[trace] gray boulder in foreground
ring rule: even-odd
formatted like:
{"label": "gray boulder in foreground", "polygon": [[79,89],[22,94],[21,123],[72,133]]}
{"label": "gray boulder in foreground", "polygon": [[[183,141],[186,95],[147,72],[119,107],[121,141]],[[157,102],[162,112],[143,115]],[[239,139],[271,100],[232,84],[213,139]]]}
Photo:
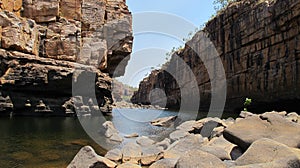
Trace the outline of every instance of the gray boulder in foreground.
{"label": "gray boulder in foreground", "polygon": [[99,168],[97,167],[106,168],[113,168],[117,166],[117,164],[113,162],[106,158],[97,155],[93,148],[89,146],[86,146],[82,148],[81,149],[76,155],[67,168]]}
{"label": "gray boulder in foreground", "polygon": [[264,138],[254,142],[249,148],[241,157],[237,159],[235,163],[238,167],[242,166],[243,167],[261,167],[268,168],[266,167],[279,168],[299,168],[300,166],[300,149],[294,148],[289,147],[283,144],[277,142],[273,140],[265,138]]}
{"label": "gray boulder in foreground", "polygon": [[226,166],[220,159],[213,155],[200,150],[192,150],[185,153],[184,154],[178,161],[176,165],[176,168],[197,168],[195,167],[204,168],[226,168]]}
{"label": "gray boulder in foreground", "polygon": [[238,145],[245,151],[253,142],[262,138],[268,138],[287,145],[291,147],[297,147],[300,143],[300,125],[294,122],[292,122],[283,117],[282,115],[274,113],[265,113],[259,116],[250,116],[246,118],[242,119],[231,125],[227,127],[224,131],[224,137],[231,142]]}

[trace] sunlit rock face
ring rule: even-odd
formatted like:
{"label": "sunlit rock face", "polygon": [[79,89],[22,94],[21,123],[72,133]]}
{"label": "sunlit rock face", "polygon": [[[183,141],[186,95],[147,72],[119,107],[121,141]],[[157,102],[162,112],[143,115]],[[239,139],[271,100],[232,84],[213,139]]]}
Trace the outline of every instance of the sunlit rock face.
{"label": "sunlit rock face", "polygon": [[[0,102],[10,108],[13,103],[13,111],[17,114],[25,114],[24,111],[34,111],[35,107],[39,105],[39,100],[43,100],[46,109],[50,110],[54,115],[65,115],[65,111],[75,111],[73,106],[75,99],[80,101],[80,106],[84,106],[89,103],[100,106],[101,111],[106,112],[111,111],[112,98],[111,93],[111,77],[123,75],[132,50],[132,18],[125,1],[117,0],[27,0],[7,0],[2,2],[0,9],[0,38],[1,42],[0,51],[0,92],[4,102]],[[98,99],[95,100],[89,100],[91,94]],[[9,108],[2,107],[0,111],[5,111]],[[118,65],[117,73],[114,72]],[[75,96],[80,98],[70,99]],[[86,111],[91,111],[91,106]],[[80,82],[85,83],[82,87]],[[122,65],[118,66],[121,61]],[[32,110],[28,110],[29,106]]]}
{"label": "sunlit rock face", "polygon": [[[150,103],[149,96],[150,91],[155,88],[159,88],[164,89],[168,98],[167,106],[178,108],[180,105],[182,97],[178,83],[183,81],[177,81],[165,70],[176,69],[173,71],[180,76],[180,79],[185,79],[186,75],[182,70],[182,67],[177,66],[175,57],[182,58],[191,69],[196,80],[200,93],[201,107],[207,111],[211,100],[211,91],[212,81],[215,81],[218,86],[218,80],[212,79],[207,72],[207,70],[199,56],[207,58],[209,65],[215,65],[216,58],[220,58],[225,70],[227,83],[227,90],[226,109],[231,111],[236,110],[241,110],[246,97],[252,98],[253,102],[249,110],[254,110],[258,112],[275,109],[279,110],[283,109],[292,111],[296,111],[298,106],[300,93],[299,52],[299,39],[300,37],[299,32],[300,2],[295,0],[279,1],[258,1],[243,0],[232,4],[214,18],[208,22],[202,33],[198,32],[186,45],[184,49],[176,53],[164,70],[155,71],[147,78],[140,83],[140,89],[132,98],[132,102],[145,104]],[[208,47],[205,38],[212,42]],[[220,71],[217,66],[215,72]]]}

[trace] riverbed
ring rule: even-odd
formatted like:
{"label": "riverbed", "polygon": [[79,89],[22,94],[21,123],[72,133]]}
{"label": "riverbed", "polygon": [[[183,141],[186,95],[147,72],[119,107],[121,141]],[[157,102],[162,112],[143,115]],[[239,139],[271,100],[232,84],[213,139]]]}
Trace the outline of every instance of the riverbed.
{"label": "riverbed", "polygon": [[[71,117],[67,118],[59,117],[50,117],[46,118],[40,117],[24,117],[0,118],[0,135],[1,139],[0,144],[1,148],[0,149],[0,167],[41,167],[45,168],[56,167],[66,167],[70,162],[81,147],[87,145],[91,145],[100,155],[104,155],[108,149],[114,147],[119,144],[111,144],[105,141],[104,134],[104,130],[101,125],[104,120],[111,120],[123,136],[127,134],[136,133],[142,136],[147,136],[157,140],[164,138],[168,133],[165,128],[152,126],[149,122],[153,119],[161,117],[177,115],[179,114],[178,112],[162,110],[136,109],[114,109],[111,117],[91,117],[75,118]],[[182,120],[186,117],[190,116],[189,113],[180,113]],[[129,141],[132,139],[125,139],[125,141]],[[202,117],[206,117],[205,113]],[[90,138],[91,135],[94,139]],[[93,139],[97,142],[96,144]]]}

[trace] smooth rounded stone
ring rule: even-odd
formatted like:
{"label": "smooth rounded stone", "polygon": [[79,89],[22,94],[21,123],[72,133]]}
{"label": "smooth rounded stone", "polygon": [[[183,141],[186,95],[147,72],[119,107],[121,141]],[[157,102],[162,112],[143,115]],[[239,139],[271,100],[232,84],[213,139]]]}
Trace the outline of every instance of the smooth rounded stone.
{"label": "smooth rounded stone", "polygon": [[130,142],[123,146],[122,151],[121,149],[123,157],[122,158],[122,162],[129,162],[131,163],[138,164],[141,158],[142,152],[142,150],[141,146],[135,143]]}
{"label": "smooth rounded stone", "polygon": [[223,135],[223,132],[225,128],[222,126],[218,127],[217,127],[213,129],[211,134],[210,138],[219,137]]}
{"label": "smooth rounded stone", "polygon": [[[211,135],[212,130],[216,127],[223,126],[223,127],[227,127],[227,125],[224,121],[220,119],[215,117],[216,118],[209,117],[207,118],[202,119],[198,121],[197,121],[195,125],[199,125],[197,129],[194,125],[194,129],[195,127],[194,131],[190,131],[190,133],[199,134],[200,134],[204,137],[210,137]],[[200,125],[203,124],[202,126]]]}
{"label": "smooth rounded stone", "polygon": [[257,114],[254,114],[250,112],[246,111],[240,111],[242,112],[238,115],[242,118],[245,118],[253,116],[257,116]]}
{"label": "smooth rounded stone", "polygon": [[227,126],[231,125],[235,123],[235,119],[232,118],[232,117],[228,117],[230,118],[224,119],[223,120],[226,124]]}
{"label": "smooth rounded stone", "polygon": [[173,158],[177,159],[183,155],[184,155],[185,152],[195,149],[199,149],[199,151],[202,144],[203,146],[206,142],[207,143],[204,138],[200,135],[199,134],[195,135],[191,134],[186,137],[174,142],[174,143],[170,145],[168,149],[164,151],[164,158]]}
{"label": "smooth rounded stone", "polygon": [[109,138],[111,141],[120,142],[124,141],[123,140],[123,139],[120,135],[115,133],[116,134],[114,134],[110,137]]}
{"label": "smooth rounded stone", "polygon": [[293,113],[289,113],[286,115],[286,119],[289,121],[298,123],[299,119],[299,115],[295,112],[291,112]]}
{"label": "smooth rounded stone", "polygon": [[[226,156],[228,160],[233,159],[231,156],[232,154],[233,149],[238,146],[234,144],[233,144],[225,139],[223,136],[219,136],[221,137],[216,137],[210,140],[210,141],[207,145],[207,146],[216,147],[223,149],[226,153],[226,155],[224,156]],[[224,159],[226,159],[225,157]]]}
{"label": "smooth rounded stone", "polygon": [[167,138],[166,138],[160,142],[157,142],[155,145],[163,150],[167,149],[170,145],[171,144],[171,140]]}
{"label": "smooth rounded stone", "polygon": [[235,163],[235,161],[231,160],[224,160],[223,163],[227,166],[225,167],[230,168],[236,166]]}
{"label": "smooth rounded stone", "polygon": [[142,168],[142,167],[136,164],[129,163],[127,162],[128,163],[124,163],[122,164],[117,166],[117,168]]}
{"label": "smooth rounded stone", "polygon": [[144,136],[141,137],[139,137],[136,139],[136,143],[142,146],[149,146],[154,144],[156,142],[148,137]]}
{"label": "smooth rounded stone", "polygon": [[107,158],[113,161],[118,161],[122,159],[122,153],[120,149],[111,149],[113,150],[108,151],[106,155],[105,154],[105,158]]}
{"label": "smooth rounded stone", "polygon": [[185,154],[181,157],[179,159],[176,165],[176,168],[196,168],[194,167],[205,168],[226,168],[226,165],[220,159],[213,155],[203,151],[199,150],[190,150],[190,151],[183,153]]}
{"label": "smooth rounded stone", "polygon": [[179,159],[163,159],[159,160],[152,164],[149,168],[175,168],[176,164],[178,160]]}
{"label": "smooth rounded stone", "polygon": [[108,159],[104,157],[102,157],[96,154],[93,148],[89,146],[86,146],[82,148],[81,149],[76,155],[70,164],[69,164],[67,168],[81,168],[86,167],[93,168],[97,166],[95,165],[100,165],[105,168],[113,168],[117,166],[117,164]]}
{"label": "smooth rounded stone", "polygon": [[186,132],[188,131],[182,130],[176,130],[169,135],[169,136],[172,141],[175,141],[185,137],[191,133]]}
{"label": "smooth rounded stone", "polygon": [[192,121],[186,121],[181,124],[175,128],[178,130],[180,130],[188,132],[194,130],[194,127],[193,127],[196,123],[196,121],[194,120],[190,120]]}
{"label": "smooth rounded stone", "polygon": [[291,147],[297,147],[300,142],[300,125],[296,123],[287,120],[279,114],[271,113],[267,113],[260,116],[260,117],[256,116],[248,117],[239,121],[232,125],[231,125],[225,129],[223,134],[226,139],[232,143],[236,144],[244,150],[246,150],[253,142],[262,138],[268,138],[287,145]]}
{"label": "smooth rounded stone", "polygon": [[167,127],[169,126],[176,120],[177,116],[168,116],[170,117],[165,117],[156,119],[151,121],[151,124],[154,126]]}
{"label": "smooth rounded stone", "polygon": [[126,138],[132,138],[139,137],[139,134],[135,133],[133,133],[131,134],[123,136]]}
{"label": "smooth rounded stone", "polygon": [[278,164],[280,163],[281,167],[289,167],[288,163],[290,163],[297,159],[299,163],[300,161],[300,149],[292,148],[280,143],[270,139],[264,138],[261,139],[256,141],[255,141],[244,154],[240,157],[235,162],[237,166],[241,166],[255,164],[267,163],[271,165],[272,165],[276,162]]}
{"label": "smooth rounded stone", "polygon": [[110,138],[112,135],[117,134],[119,133],[117,129],[116,129],[111,121],[107,121],[103,123],[103,127],[106,128],[105,136],[108,138]]}
{"label": "smooth rounded stone", "polygon": [[155,145],[151,145],[153,146],[147,147],[142,148],[142,152],[141,161],[142,165],[149,165],[154,162],[162,158],[163,156],[162,150],[155,146]]}
{"label": "smooth rounded stone", "polygon": [[217,157],[222,160],[230,160],[231,158],[230,153],[228,154],[224,149],[220,147],[210,146],[202,146],[200,149],[205,152],[209,153]]}

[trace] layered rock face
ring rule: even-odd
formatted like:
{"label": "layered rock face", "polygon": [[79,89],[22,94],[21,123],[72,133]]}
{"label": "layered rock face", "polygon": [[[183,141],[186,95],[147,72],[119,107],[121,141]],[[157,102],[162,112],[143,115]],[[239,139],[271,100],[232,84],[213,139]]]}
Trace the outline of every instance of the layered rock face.
{"label": "layered rock face", "polygon": [[[111,76],[118,76],[123,74],[132,49],[132,18],[124,0],[21,0],[7,0],[1,2],[0,19],[0,38],[1,42],[0,51],[0,86],[2,113],[13,106],[13,111],[17,114],[23,114],[29,111],[27,108],[33,109],[37,106],[52,111],[56,115],[64,115],[66,110],[71,112],[80,107],[74,107],[74,101],[79,101],[79,106],[92,105],[99,105],[102,112],[110,112],[112,103],[111,88]],[[86,107],[84,111],[90,111],[90,107]],[[121,61],[123,65],[119,65]]]}
{"label": "layered rock face", "polygon": [[[227,93],[226,106],[227,110],[240,110],[246,97],[252,98],[253,103],[250,109],[257,108],[257,112],[276,109],[297,110],[300,93],[299,49],[300,15],[300,2],[296,0],[276,1],[243,0],[229,5],[226,9],[208,23],[202,32],[198,32],[186,45],[184,49],[174,54],[169,64],[165,69],[153,72],[150,76],[141,82],[139,91],[133,96],[132,101],[135,103],[150,103],[148,95],[152,89],[159,88],[164,89],[168,98],[167,107],[179,107],[181,100],[180,89],[178,82],[166,71],[172,69],[183,79],[186,79],[181,67],[177,65],[175,57],[178,57],[185,61],[192,71],[196,79],[200,91],[201,103],[201,107],[208,109],[211,99],[211,92],[212,81],[216,81],[216,85],[218,85],[218,76],[214,79],[208,74],[207,69],[212,67],[205,67],[199,56],[204,57],[206,62],[212,66],[216,65],[217,59],[220,59],[224,67],[227,81]],[[208,45],[209,43],[205,42],[204,37],[209,39],[213,45]],[[214,72],[218,72],[220,67],[216,67]],[[214,54],[214,47],[218,54]]]}

